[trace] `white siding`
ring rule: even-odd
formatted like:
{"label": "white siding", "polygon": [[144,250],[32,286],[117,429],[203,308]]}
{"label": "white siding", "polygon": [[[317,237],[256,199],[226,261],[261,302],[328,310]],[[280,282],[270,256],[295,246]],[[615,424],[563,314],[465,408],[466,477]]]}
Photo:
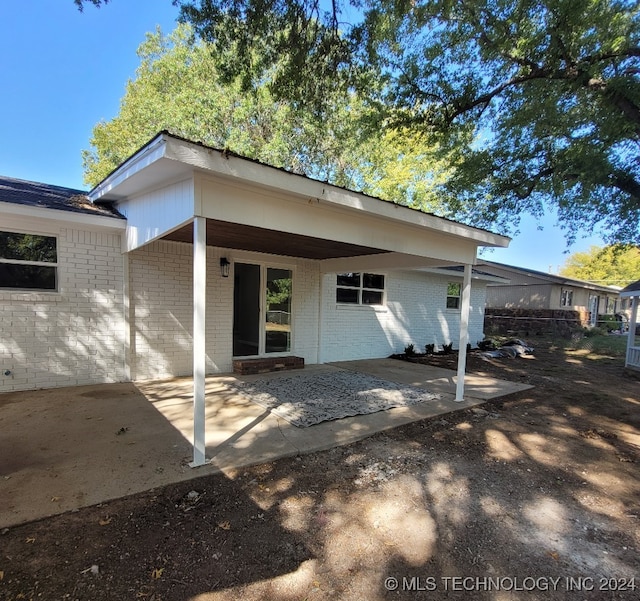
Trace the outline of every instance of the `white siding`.
{"label": "white siding", "polygon": [[117,205],[118,210],[127,218],[127,250],[132,250],[142,246],[148,242],[162,236],[192,218],[194,207],[194,189],[193,180],[185,180],[141,195],[137,197],[123,201]]}
{"label": "white siding", "polygon": [[57,235],[59,291],[50,293],[0,291],[0,391],[7,391],[122,381],[126,378],[124,366],[123,268],[120,235],[68,228],[45,231],[41,233]]}

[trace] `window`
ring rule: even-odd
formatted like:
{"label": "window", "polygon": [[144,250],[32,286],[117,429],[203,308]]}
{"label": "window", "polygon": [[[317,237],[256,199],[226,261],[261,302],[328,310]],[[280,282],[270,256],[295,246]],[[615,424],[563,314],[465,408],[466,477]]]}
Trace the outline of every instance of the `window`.
{"label": "window", "polygon": [[446,309],[460,309],[461,289],[461,283],[447,283],[447,288]]}
{"label": "window", "polygon": [[55,237],[27,234],[0,231],[0,288],[39,290],[57,290],[57,250]]}
{"label": "window", "polygon": [[560,303],[562,307],[566,307],[573,306],[573,290],[563,289],[561,291],[561,303]]}
{"label": "window", "polygon": [[385,279],[385,275],[366,273],[343,273],[337,275],[336,302],[343,303],[369,305],[379,305],[383,304]]}

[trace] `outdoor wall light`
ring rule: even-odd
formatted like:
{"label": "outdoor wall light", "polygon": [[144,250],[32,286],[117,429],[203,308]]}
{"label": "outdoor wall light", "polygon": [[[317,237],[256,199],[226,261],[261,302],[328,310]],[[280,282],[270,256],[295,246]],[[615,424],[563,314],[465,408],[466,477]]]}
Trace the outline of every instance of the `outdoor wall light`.
{"label": "outdoor wall light", "polygon": [[230,267],[230,262],[226,257],[222,257],[221,259],[220,257],[220,265],[221,273],[222,277],[226,278],[229,277]]}

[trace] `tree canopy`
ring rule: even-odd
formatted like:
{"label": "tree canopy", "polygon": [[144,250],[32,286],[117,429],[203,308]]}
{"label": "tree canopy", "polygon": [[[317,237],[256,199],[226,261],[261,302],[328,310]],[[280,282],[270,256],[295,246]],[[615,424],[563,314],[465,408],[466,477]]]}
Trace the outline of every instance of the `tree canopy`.
{"label": "tree canopy", "polygon": [[220,75],[228,81],[240,81],[243,90],[254,88],[268,79],[271,93],[313,112],[338,90],[352,90],[375,114],[378,125],[390,132],[408,132],[426,147],[436,143],[442,158],[455,150],[451,176],[438,182],[437,193],[449,210],[449,215],[475,225],[512,230],[524,212],[538,217],[547,211],[556,211],[570,241],[580,231],[601,230],[609,242],[640,243],[640,17],[637,0],[464,0],[332,0],[331,4],[312,0],[177,0],[182,20],[190,22],[220,60]]}
{"label": "tree canopy", "polygon": [[569,256],[560,270],[560,275],[573,278],[589,281],[603,285],[619,286],[624,287],[629,284],[640,279],[640,247],[613,245],[608,247],[591,246],[588,251],[575,253]]}
{"label": "tree canopy", "polygon": [[370,131],[367,127],[368,110],[353,91],[335,95],[322,113],[310,113],[285,100],[276,99],[267,81],[251,90],[244,91],[239,80],[221,82],[218,60],[207,45],[193,37],[191,27],[183,24],[167,36],[159,30],[148,35],[137,51],[141,60],[135,78],[128,82],[118,115],[109,121],[98,123],[94,128],[90,149],[83,152],[85,181],[94,186],[159,131],[166,129],[177,135],[215,147],[228,149],[250,158],[397,202],[442,214],[447,212],[434,192],[438,182],[446,177],[448,161],[438,160],[436,150],[409,133]]}

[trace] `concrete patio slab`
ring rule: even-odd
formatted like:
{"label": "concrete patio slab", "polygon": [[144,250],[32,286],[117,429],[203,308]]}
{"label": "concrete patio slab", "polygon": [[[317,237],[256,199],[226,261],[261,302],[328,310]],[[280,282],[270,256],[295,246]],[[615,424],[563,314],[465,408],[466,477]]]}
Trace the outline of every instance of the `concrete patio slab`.
{"label": "concrete patio slab", "polygon": [[396,426],[478,404],[486,400],[528,388],[524,385],[476,376],[469,377],[468,395],[462,403],[454,402],[455,374],[447,370],[384,359],[305,367],[304,371],[242,376],[243,380],[286,377],[299,373],[324,373],[342,369],[360,371],[399,383],[416,385],[441,394],[440,400],[322,423],[306,428],[297,428],[236,392],[229,384],[237,380],[233,374],[207,377],[206,390],[207,437],[206,450],[210,463],[198,469],[190,469],[192,429],[192,379],[182,378],[167,381],[101,385],[0,394],[0,528],[36,519],[218,471],[227,473],[236,468],[343,445]]}

